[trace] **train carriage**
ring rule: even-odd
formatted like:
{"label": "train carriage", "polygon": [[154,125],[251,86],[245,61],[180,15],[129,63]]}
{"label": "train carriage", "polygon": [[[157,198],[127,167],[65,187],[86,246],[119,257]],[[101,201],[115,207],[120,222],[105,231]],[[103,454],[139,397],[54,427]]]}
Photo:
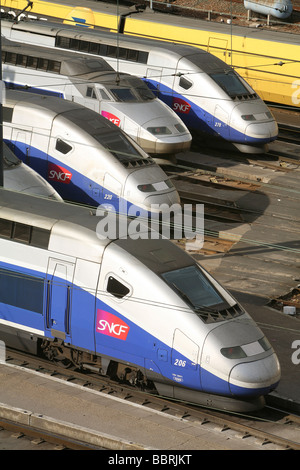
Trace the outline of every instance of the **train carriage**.
{"label": "train carriage", "polygon": [[42,44],[46,47],[70,50],[77,54],[84,48],[87,53],[104,58],[116,70],[132,74],[144,79],[157,96],[172,108],[195,136],[208,136],[211,142],[218,140],[243,152],[250,153],[260,153],[267,150],[267,144],[277,138],[278,128],[274,117],[268,108],[246,81],[239,76],[229,65],[207,52],[191,46],[152,40],[133,36],[114,34],[107,31],[78,29],[67,25],[47,24],[36,22],[14,24],[2,21],[2,33],[11,40]]}
{"label": "train carriage", "polygon": [[99,239],[99,223],[106,214],[56,201],[43,200],[10,192],[0,189],[0,248],[2,253],[0,265],[0,339],[9,346],[44,355],[50,359],[78,367],[95,369],[112,378],[175,398],[227,409],[249,411],[264,406],[263,396],[275,388],[280,378],[280,367],[275,353],[261,331],[246,312],[226,290],[189,255],[169,240],[152,236],[147,227],[141,230],[141,237],[134,240],[127,235]]}
{"label": "train carriage", "polygon": [[101,204],[110,206],[114,211],[135,214],[142,212],[146,217],[153,212],[158,212],[173,205],[179,205],[180,198],[172,182],[161,168],[128,136],[120,129],[101,115],[81,105],[56,97],[11,90],[7,90],[3,111],[3,139],[11,147],[18,157],[36,171],[50,183],[63,199],[96,206]]}

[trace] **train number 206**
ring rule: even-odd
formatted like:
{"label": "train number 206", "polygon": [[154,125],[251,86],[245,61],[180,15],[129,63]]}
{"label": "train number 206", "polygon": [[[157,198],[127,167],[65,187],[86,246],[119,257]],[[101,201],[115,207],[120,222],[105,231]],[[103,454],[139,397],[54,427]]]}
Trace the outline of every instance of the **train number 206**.
{"label": "train number 206", "polygon": [[184,367],[186,366],[186,361],[184,360],[179,359],[175,359],[174,362],[174,364],[175,366]]}

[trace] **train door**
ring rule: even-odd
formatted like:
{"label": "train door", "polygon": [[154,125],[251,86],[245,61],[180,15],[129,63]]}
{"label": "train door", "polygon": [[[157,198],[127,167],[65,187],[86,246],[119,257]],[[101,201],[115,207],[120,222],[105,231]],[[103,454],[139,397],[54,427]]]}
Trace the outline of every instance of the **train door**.
{"label": "train door", "polygon": [[73,263],[68,262],[53,258],[49,258],[46,281],[47,293],[46,328],[50,330],[51,335],[59,339],[68,340],[70,337],[70,316],[72,295],[72,291],[74,267]]}
{"label": "train door", "polygon": [[200,387],[200,373],[198,364],[199,354],[199,349],[198,345],[188,338],[181,330],[177,329],[174,331],[172,351],[172,371],[173,379],[179,384],[189,387]]}
{"label": "train door", "polygon": [[11,147],[16,156],[22,160],[25,163],[30,166],[32,162],[31,159],[31,147],[32,129],[31,127],[26,130],[15,128],[12,128],[11,141]]}

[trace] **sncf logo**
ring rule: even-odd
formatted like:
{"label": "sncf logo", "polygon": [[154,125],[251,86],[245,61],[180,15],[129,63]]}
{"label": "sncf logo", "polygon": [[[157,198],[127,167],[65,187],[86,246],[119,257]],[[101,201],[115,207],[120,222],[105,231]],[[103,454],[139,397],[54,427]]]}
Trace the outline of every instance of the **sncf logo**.
{"label": "sncf logo", "polygon": [[72,178],[72,174],[68,170],[61,166],[52,163],[48,163],[48,180],[52,182],[61,182],[67,184],[69,184]]}
{"label": "sncf logo", "polygon": [[110,313],[100,309],[97,309],[97,317],[96,332],[100,333],[117,338],[122,340],[126,340],[130,327],[118,317]]}
{"label": "sncf logo", "polygon": [[175,112],[180,113],[188,114],[191,108],[190,104],[183,100],[179,98],[173,97],[173,101],[172,108]]}
{"label": "sncf logo", "polygon": [[120,124],[120,119],[116,116],[113,114],[106,111],[102,111],[101,114],[110,121],[114,123],[117,126],[121,125]]}

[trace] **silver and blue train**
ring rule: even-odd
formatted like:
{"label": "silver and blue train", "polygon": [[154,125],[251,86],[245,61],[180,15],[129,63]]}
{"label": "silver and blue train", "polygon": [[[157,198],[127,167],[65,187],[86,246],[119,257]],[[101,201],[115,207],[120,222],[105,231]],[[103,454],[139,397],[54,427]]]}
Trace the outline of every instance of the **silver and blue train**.
{"label": "silver and blue train", "polygon": [[51,198],[57,200],[63,200],[49,183],[36,172],[25,164],[19,159],[15,155],[7,145],[3,142],[3,187],[8,190],[17,191],[22,193],[31,194],[42,197]]}
{"label": "silver and blue train", "polygon": [[22,90],[61,97],[83,105],[99,113],[119,127],[138,143],[148,153],[154,155],[174,154],[189,150],[192,138],[190,133],[176,113],[154,95],[143,81],[137,77],[122,73],[117,73],[104,59],[81,55],[75,55],[70,51],[57,51],[37,46],[27,45],[6,41],[2,46],[2,69],[3,79],[7,87]]}
{"label": "silver and blue train", "polygon": [[266,105],[244,79],[239,76],[230,66],[206,51],[194,47],[102,31],[40,22],[21,22],[16,24],[6,21],[2,21],[2,32],[8,39],[42,45],[49,48],[66,49],[79,53],[83,50],[91,55],[104,58],[113,68],[143,78],[153,92],[174,110],[194,135],[207,135],[215,140],[217,136],[224,142],[232,144],[242,152],[255,153],[266,151],[268,143],[276,139],[278,135],[278,127],[274,117]]}
{"label": "silver and blue train", "polygon": [[128,236],[109,238],[99,238],[99,226],[106,216],[105,211],[100,215],[87,208],[11,192],[0,189],[0,338],[6,345],[36,354],[40,353],[53,360],[78,367],[96,369],[102,374],[174,398],[228,409],[248,411],[264,406],[264,396],[275,388],[280,378],[280,366],[276,355],[265,336],[241,305],[207,272],[187,253],[166,238],[152,239],[146,226],[143,236],[134,240]]}
{"label": "silver and blue train", "polygon": [[132,215],[142,212],[146,216],[155,211],[161,212],[161,205],[179,205],[180,199],[177,191],[165,172],[128,136],[111,122],[99,114],[81,105],[55,97],[7,89],[5,102],[3,106],[3,139],[21,160],[36,171],[51,184],[63,199],[93,206],[104,205],[111,207],[117,212],[122,212]]}

